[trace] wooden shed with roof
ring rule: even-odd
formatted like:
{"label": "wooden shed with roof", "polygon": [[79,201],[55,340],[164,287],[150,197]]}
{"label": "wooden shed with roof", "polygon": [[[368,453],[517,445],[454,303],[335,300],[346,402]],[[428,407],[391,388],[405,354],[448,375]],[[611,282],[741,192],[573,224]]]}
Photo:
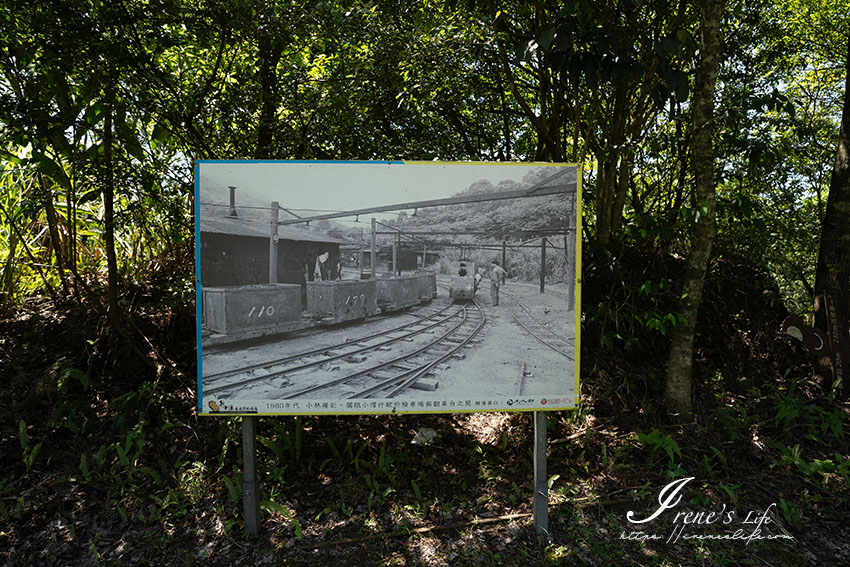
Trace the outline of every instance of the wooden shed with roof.
{"label": "wooden shed with roof", "polygon": [[[205,287],[222,287],[264,284],[269,283],[269,223],[228,216],[201,215],[200,238],[201,284]],[[278,227],[278,262],[277,283],[301,284],[303,291],[307,281],[312,281],[316,260],[321,254],[328,253],[325,274],[326,280],[339,278],[338,265],[340,240],[312,227],[302,227],[298,225],[286,225]],[[306,294],[302,292],[302,300],[306,303]]]}

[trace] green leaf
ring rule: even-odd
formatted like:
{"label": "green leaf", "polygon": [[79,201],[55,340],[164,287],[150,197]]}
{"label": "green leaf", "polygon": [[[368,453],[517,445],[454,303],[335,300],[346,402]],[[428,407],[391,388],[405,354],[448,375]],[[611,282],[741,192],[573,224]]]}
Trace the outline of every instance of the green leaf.
{"label": "green leaf", "polygon": [[156,147],[170,141],[171,137],[170,131],[161,123],[157,123],[154,127],[151,136],[152,145]]}
{"label": "green leaf", "polygon": [[90,378],[86,373],[74,368],[65,368],[62,372],[56,386],[63,392],[71,379],[78,381],[82,386],[84,391],[88,391],[90,383]]}
{"label": "green leaf", "polygon": [[20,165],[22,163],[22,159],[11,153],[3,149],[0,149],[0,162],[8,162],[16,165]]}
{"label": "green leaf", "polygon": [[672,79],[671,90],[676,93],[677,102],[683,102],[688,99],[690,92],[690,86],[688,76],[683,72],[679,70],[672,70]]}
{"label": "green leaf", "polygon": [[287,519],[293,519],[294,515],[291,510],[287,507],[279,503],[267,499],[262,501],[259,508],[271,513],[280,515]]}
{"label": "green leaf", "polygon": [[223,480],[227,489],[229,498],[231,502],[235,502],[239,500],[241,496],[241,491],[236,485],[233,480],[224,475]]}
{"label": "green leaf", "polygon": [[18,425],[19,433],[19,437],[22,450],[26,450],[28,443],[27,427],[25,421],[21,419]]}
{"label": "green leaf", "polygon": [[543,32],[539,37],[537,41],[538,45],[544,49],[542,50],[548,50],[555,38],[557,30],[557,26],[552,26]]}
{"label": "green leaf", "polygon": [[39,151],[33,149],[32,153],[33,159],[36,163],[39,170],[58,185],[65,189],[70,189],[71,185],[70,180],[62,166]]}
{"label": "green leaf", "polygon": [[85,480],[88,481],[90,476],[90,473],[87,461],[86,455],[83,453],[81,453],[80,458],[80,463],[79,467],[82,473]]}
{"label": "green leaf", "polygon": [[145,474],[151,478],[154,482],[159,483],[161,479],[160,475],[151,467],[147,466],[143,466],[138,469],[140,472]]}

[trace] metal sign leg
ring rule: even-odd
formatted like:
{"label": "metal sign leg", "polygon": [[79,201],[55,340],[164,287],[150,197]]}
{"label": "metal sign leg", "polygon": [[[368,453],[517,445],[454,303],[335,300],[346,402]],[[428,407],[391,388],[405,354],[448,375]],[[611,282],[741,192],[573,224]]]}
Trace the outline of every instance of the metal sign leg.
{"label": "metal sign leg", "polygon": [[242,418],[242,424],[243,480],[243,510],[245,531],[252,536],[258,535],[259,523],[259,508],[258,485],[256,478],[256,431],[258,418],[254,416],[247,416]]}
{"label": "metal sign leg", "polygon": [[547,419],[546,412],[536,411],[532,413],[534,418],[534,460],[533,464],[534,474],[533,516],[536,534],[548,536],[549,532],[548,517],[548,484],[546,459],[547,445]]}

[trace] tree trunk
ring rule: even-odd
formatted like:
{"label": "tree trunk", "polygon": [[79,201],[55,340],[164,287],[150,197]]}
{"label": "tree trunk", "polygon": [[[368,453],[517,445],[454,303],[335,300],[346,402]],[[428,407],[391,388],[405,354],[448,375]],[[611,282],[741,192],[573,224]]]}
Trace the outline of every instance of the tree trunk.
{"label": "tree trunk", "polygon": [[[510,161],[512,157],[511,130],[510,131],[509,113],[505,99],[503,83],[501,74],[497,74],[496,77],[500,101],[500,105],[502,116],[502,134],[504,138],[504,150],[502,158],[503,161]],[[423,268],[424,266],[424,259],[423,261]]]}
{"label": "tree trunk", "polygon": [[104,176],[102,193],[104,206],[104,243],[107,260],[107,295],[108,315],[111,323],[117,326],[119,313],[118,308],[118,273],[115,249],[114,226],[114,180],[113,157],[113,136],[112,127],[114,104],[114,87],[111,77],[107,77],[105,97],[104,139]]}
{"label": "tree trunk", "polygon": [[719,64],[719,30],[724,0],[706,0],[701,14],[700,35],[702,57],[697,68],[693,101],[693,167],[695,182],[695,193],[698,215],[694,226],[683,288],[686,296],[680,309],[685,318],[685,322],[674,328],[667,372],[664,403],[672,412],[691,412],[693,346],[696,322],[702,296],[705,277],[715,234],[715,209],[716,201],[713,142],[712,137],[714,129],[713,119],[714,95]]}
{"label": "tree trunk", "polygon": [[574,122],[573,126],[574,128],[572,138],[572,148],[571,161],[574,163],[579,163],[579,142],[581,134],[580,128],[581,124],[581,109],[580,90],[576,88],[574,96]]}
{"label": "tree trunk", "polygon": [[604,149],[602,153],[597,153],[597,165],[598,163],[596,186],[596,227],[595,234],[597,242],[606,246],[610,240],[612,225],[613,204],[617,182],[617,154],[607,154]]}
{"label": "tree trunk", "polygon": [[[605,145],[595,148],[598,166],[596,194],[596,241],[603,245],[607,245],[613,230],[620,226],[626,195],[619,195],[623,185],[622,174],[631,176],[631,162],[627,160],[624,148],[627,144],[627,117],[630,111],[628,102],[627,83],[621,82],[617,87],[614,94],[614,103],[611,111],[613,116],[610,120]],[[628,178],[624,182],[627,187]]]}
{"label": "tree trunk", "polygon": [[615,195],[610,216],[610,229],[617,229],[622,226],[623,214],[632,176],[634,157],[630,150],[623,150],[620,155],[620,161]]}
{"label": "tree trunk", "polygon": [[68,251],[68,267],[74,276],[73,280],[74,284],[73,289],[75,297],[80,300],[79,287],[79,277],[77,271],[77,251],[76,212],[76,201],[74,189],[74,181],[72,181],[66,192],[66,218],[69,244]]}
{"label": "tree trunk", "polygon": [[608,245],[613,231],[621,226],[625,204],[629,188],[633,166],[633,156],[627,151],[618,151],[606,155],[601,153],[596,160],[599,164],[596,187],[597,196],[596,203],[596,239],[599,244]]}
{"label": "tree trunk", "polygon": [[16,232],[10,228],[9,241],[9,254],[7,257],[2,276],[0,282],[2,285],[0,296],[0,303],[9,300],[12,296],[14,281],[14,272],[13,268],[18,241]]}
{"label": "tree trunk", "polygon": [[846,334],[850,317],[850,246],[850,38],[848,38],[847,57],[845,63],[845,71],[846,77],[842,116],[836,153],[828,197],[822,225],[815,285],[815,326],[826,331],[827,325],[823,302],[819,300],[824,294],[830,295],[841,327]]}
{"label": "tree trunk", "polygon": [[46,194],[45,205],[46,216],[48,223],[48,229],[50,237],[51,247],[55,256],[60,279],[64,294],[68,295],[68,286],[65,271],[64,254],[57,223],[55,208],[53,204],[53,192],[49,187],[43,175],[39,175],[40,182]]}
{"label": "tree trunk", "polygon": [[280,40],[274,36],[275,30],[266,29],[262,31],[259,44],[259,54],[261,62],[260,80],[261,84],[261,107],[256,146],[254,155],[254,159],[266,159],[271,158],[273,153],[272,146],[274,135],[278,102],[277,91],[277,82],[278,78],[277,67],[282,56],[283,46]]}

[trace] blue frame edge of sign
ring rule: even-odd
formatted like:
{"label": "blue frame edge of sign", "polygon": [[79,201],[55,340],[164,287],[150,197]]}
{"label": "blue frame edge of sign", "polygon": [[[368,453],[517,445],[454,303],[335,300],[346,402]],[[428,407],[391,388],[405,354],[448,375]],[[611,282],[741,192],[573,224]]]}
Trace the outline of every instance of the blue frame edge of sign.
{"label": "blue frame edge of sign", "polygon": [[193,168],[194,172],[194,195],[193,204],[195,219],[195,280],[196,302],[196,334],[197,378],[197,394],[198,412],[201,413],[203,409],[203,386],[202,381],[203,373],[201,340],[202,342],[202,291],[201,272],[200,249],[200,185],[199,166],[200,162],[196,161]]}

